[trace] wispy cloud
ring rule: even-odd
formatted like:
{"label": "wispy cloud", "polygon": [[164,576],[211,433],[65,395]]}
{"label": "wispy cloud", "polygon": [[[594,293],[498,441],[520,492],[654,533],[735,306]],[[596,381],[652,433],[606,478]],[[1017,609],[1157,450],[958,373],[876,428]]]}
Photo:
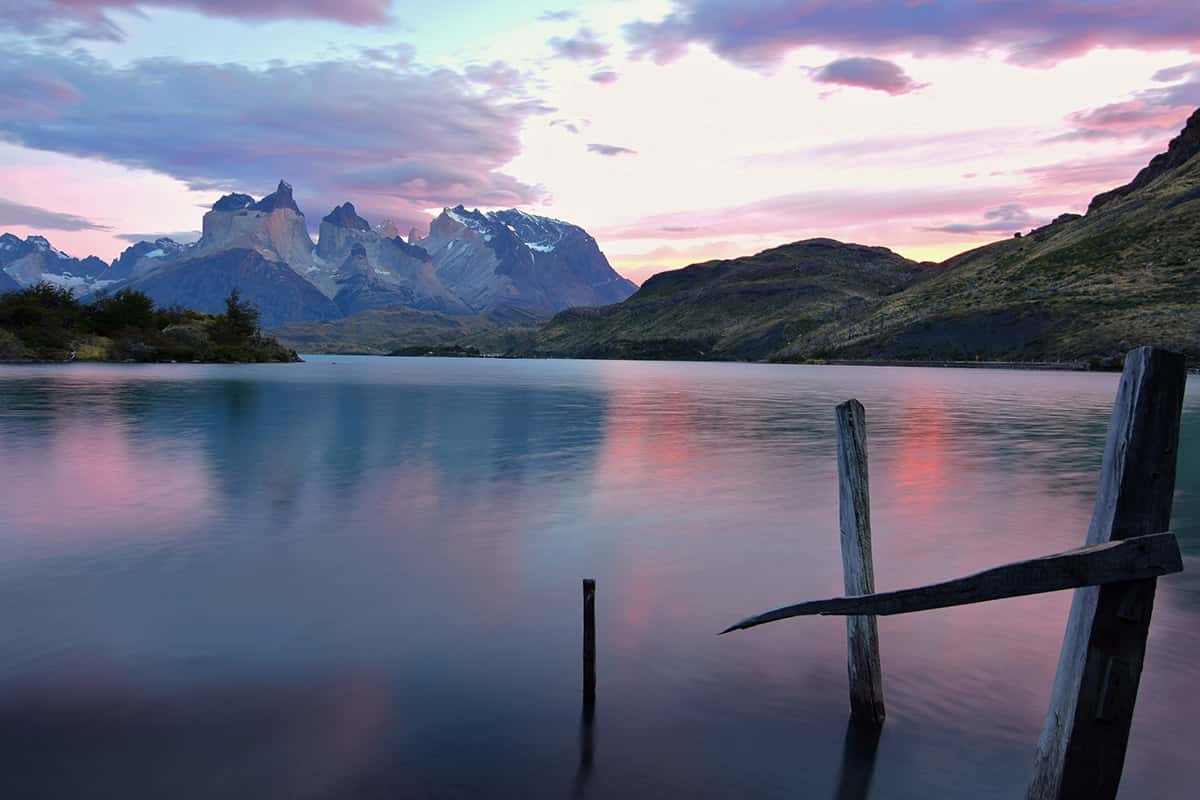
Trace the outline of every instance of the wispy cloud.
{"label": "wispy cloud", "polygon": [[600,143],[591,143],[586,146],[588,151],[604,156],[611,156],[632,155],[636,154],[636,150],[630,148]]}
{"label": "wispy cloud", "polygon": [[202,231],[194,230],[187,231],[147,233],[124,233],[116,234],[116,238],[132,243],[136,243],[144,241],[151,242],[161,238],[168,238],[180,243],[189,243],[199,240]]}
{"label": "wispy cloud", "polygon": [[487,87],[493,92],[499,95],[512,95],[520,92],[524,86],[524,78],[520,70],[500,60],[495,60],[489,65],[469,65],[463,71],[468,80]]}
{"label": "wispy cloud", "polygon": [[590,74],[589,79],[593,82],[605,85],[609,85],[615,83],[619,78],[618,73],[612,70],[599,70]]}
{"label": "wispy cloud", "polygon": [[1007,204],[987,211],[983,215],[983,221],[971,223],[954,223],[922,228],[926,230],[958,234],[997,233],[1013,233],[1027,227],[1032,227],[1041,223],[1019,204]]}
{"label": "wispy cloud", "polygon": [[552,37],[548,42],[557,57],[579,61],[598,61],[606,57],[610,50],[610,46],[599,39],[593,30],[583,26],[573,35],[569,37]]}
{"label": "wispy cloud", "polygon": [[111,227],[99,224],[80,216],[17,203],[0,198],[0,226],[22,226],[42,230],[81,231],[108,231]]}
{"label": "wispy cloud", "polygon": [[1152,78],[1155,82],[1171,84],[1137,91],[1129,99],[1072,113],[1066,118],[1072,127],[1065,133],[1054,136],[1053,140],[1082,140],[1140,138],[1158,138],[1179,128],[1194,109],[1200,105],[1200,61],[1157,71]]}

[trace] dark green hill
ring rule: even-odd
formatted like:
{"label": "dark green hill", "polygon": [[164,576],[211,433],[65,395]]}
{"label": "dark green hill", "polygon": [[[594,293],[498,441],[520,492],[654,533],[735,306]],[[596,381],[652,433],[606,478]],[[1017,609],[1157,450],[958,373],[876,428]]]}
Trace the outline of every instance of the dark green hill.
{"label": "dark green hill", "polygon": [[538,333],[530,347],[531,354],[590,357],[758,360],[770,357],[793,342],[826,325],[844,323],[870,312],[884,299],[934,274],[931,266],[910,261],[884,248],[841,243],[828,239],[813,239],[770,249],[750,257],[698,264],[653,276],[628,300],[611,306],[563,311]]}

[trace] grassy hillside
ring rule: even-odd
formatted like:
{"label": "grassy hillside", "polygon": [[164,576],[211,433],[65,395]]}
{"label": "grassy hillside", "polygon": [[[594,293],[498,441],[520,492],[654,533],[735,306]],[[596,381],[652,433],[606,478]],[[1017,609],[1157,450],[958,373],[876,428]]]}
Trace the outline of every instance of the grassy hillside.
{"label": "grassy hillside", "polygon": [[527,354],[592,357],[729,359],[794,361],[815,359],[1089,361],[1099,365],[1117,364],[1124,351],[1141,344],[1159,345],[1200,358],[1200,110],[1169,149],[1128,185],[1101,196],[1086,216],[1067,215],[1032,233],[969,251],[940,264],[914,264],[887,250],[820,240],[798,242],[745,258],[701,264],[654,276],[630,300],[600,309],[574,309],[559,314],[524,347]]}
{"label": "grassy hillside", "polygon": [[503,306],[484,313],[469,315],[452,315],[397,306],[363,312],[343,319],[320,322],[297,322],[278,327],[271,332],[288,347],[307,353],[422,354],[426,352],[462,354],[496,354],[518,349],[535,329],[549,319],[549,313]]}
{"label": "grassy hillside", "polygon": [[825,327],[777,352],[778,358],[844,357],[867,358],[981,358],[1114,361],[1134,345],[1154,344],[1200,357],[1200,156],[1148,184],[1083,216],[1053,224],[1022,237],[992,244],[950,259],[935,277],[888,299],[863,317],[847,325]]}

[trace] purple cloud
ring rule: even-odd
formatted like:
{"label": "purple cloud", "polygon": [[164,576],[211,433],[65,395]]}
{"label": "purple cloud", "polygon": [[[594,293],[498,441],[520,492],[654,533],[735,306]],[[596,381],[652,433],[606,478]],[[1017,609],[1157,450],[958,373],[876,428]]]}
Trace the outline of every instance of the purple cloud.
{"label": "purple cloud", "polygon": [[630,148],[598,143],[591,143],[586,146],[588,151],[604,156],[636,155],[636,151]]}
{"label": "purple cloud", "polygon": [[0,226],[23,226],[32,228],[68,231],[82,231],[87,230],[102,231],[111,230],[108,226],[101,225],[79,216],[21,204],[0,198]]}
{"label": "purple cloud", "polygon": [[27,147],[153,170],[177,178],[198,189],[263,191],[285,176],[297,186],[297,198],[313,217],[348,199],[377,216],[388,215],[407,225],[427,221],[422,209],[461,202],[478,205],[521,205],[539,200],[543,191],[499,172],[520,150],[519,134],[526,119],[547,109],[533,102],[507,102],[478,94],[464,77],[452,71],[384,68],[365,61],[330,61],[255,69],[234,64],[212,65],[157,58],[118,67],[82,53],[23,52],[0,50],[0,87],[15,86],[31,73],[71,88],[72,92],[42,92],[28,95],[22,104],[0,103],[0,138]]}
{"label": "purple cloud", "polygon": [[567,21],[576,17],[577,13],[572,10],[545,10],[538,18],[540,21],[555,22]]}
{"label": "purple cloud", "polygon": [[609,85],[615,83],[619,77],[618,73],[612,70],[598,70],[590,75],[589,79],[593,82],[605,85]]}
{"label": "purple cloud", "polygon": [[984,2],[977,0],[860,0],[815,0],[801,4],[790,0],[764,0],[751,4],[738,0],[674,0],[674,10],[659,21],[637,21],[624,28],[636,56],[648,56],[663,64],[679,58],[691,43],[703,44],[730,61],[753,69],[770,68],[794,48],[810,45],[891,53],[961,52],[989,48],[1005,50],[1013,62],[1046,65],[1101,47],[1196,50],[1200,37],[1200,18],[1192,4],[1175,0],[1111,0],[1101,3],[1090,0],[1012,0]]}
{"label": "purple cloud", "polygon": [[899,65],[886,60],[869,57],[850,57],[834,61],[815,70],[812,74],[813,80],[822,83],[835,84],[885,92],[893,96],[909,93],[928,85],[914,82]]}
{"label": "purple cloud", "polygon": [[0,10],[0,29],[6,28],[27,35],[50,36],[61,40],[80,39],[119,41],[124,38],[123,32],[109,17],[107,12],[115,10],[137,10],[155,7],[188,10],[211,16],[251,20],[316,19],[339,22],[350,25],[372,25],[387,22],[391,0],[6,0]]}
{"label": "purple cloud", "polygon": [[959,234],[992,233],[1012,233],[1027,227],[1035,227],[1042,223],[1029,214],[1025,208],[1018,204],[1006,204],[983,213],[984,221],[977,223],[956,223],[923,228],[925,230]]}
{"label": "purple cloud", "polygon": [[586,27],[581,27],[575,34],[569,37],[552,37],[548,42],[557,57],[579,61],[597,61],[606,57],[611,47],[600,40],[592,30]]}

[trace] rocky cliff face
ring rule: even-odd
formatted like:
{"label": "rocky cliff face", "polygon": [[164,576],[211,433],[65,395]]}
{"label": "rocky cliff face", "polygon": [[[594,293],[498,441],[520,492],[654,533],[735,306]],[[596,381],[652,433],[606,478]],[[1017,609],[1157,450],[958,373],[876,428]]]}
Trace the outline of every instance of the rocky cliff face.
{"label": "rocky cliff face", "polygon": [[554,310],[580,305],[593,306],[619,302],[636,291],[636,286],[615,272],[590,234],[572,224],[515,210],[490,212],[468,211],[462,205],[444,211],[432,222],[428,236],[418,242],[431,256],[439,279],[474,309],[483,310],[503,305]]}
{"label": "rocky cliff face", "polygon": [[408,244],[398,236],[389,236],[389,228],[374,229],[348,202],[336,208],[322,220],[310,278],[328,296],[333,297],[346,314],[389,305],[403,305],[418,309],[467,314],[470,309],[438,279],[428,252],[420,247]]}
{"label": "rocky cliff face", "polygon": [[140,241],[127,248],[114,260],[105,278],[116,281],[127,281],[149,272],[166,262],[179,258],[187,250],[186,246],[164,236],[152,242]]}
{"label": "rocky cliff face", "polygon": [[203,218],[202,236],[191,253],[191,257],[205,256],[236,249],[249,249],[260,253],[265,259],[285,262],[302,276],[311,264],[313,245],[308,233],[305,217],[294,202],[291,185],[281,180],[275,192],[254,204],[249,195],[233,194],[221,198]]}
{"label": "rocky cliff face", "polygon": [[1130,183],[1096,196],[1089,205],[1088,212],[1090,213],[1147,185],[1168,172],[1181,166],[1200,153],[1200,108],[1190,116],[1182,132],[1170,142],[1166,151],[1155,156],[1146,167],[1139,171]]}

